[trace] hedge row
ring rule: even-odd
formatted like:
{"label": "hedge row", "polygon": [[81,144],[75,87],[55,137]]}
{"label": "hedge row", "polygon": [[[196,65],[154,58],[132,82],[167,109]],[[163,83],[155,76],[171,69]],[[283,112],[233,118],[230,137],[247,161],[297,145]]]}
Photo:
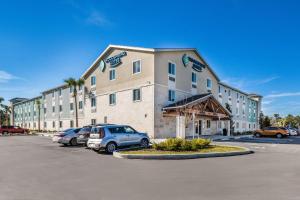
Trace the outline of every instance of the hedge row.
{"label": "hedge row", "polygon": [[209,147],[211,140],[205,139],[198,139],[188,140],[176,138],[170,138],[163,142],[159,143],[154,143],[153,146],[154,149],[164,151],[197,151],[197,150]]}

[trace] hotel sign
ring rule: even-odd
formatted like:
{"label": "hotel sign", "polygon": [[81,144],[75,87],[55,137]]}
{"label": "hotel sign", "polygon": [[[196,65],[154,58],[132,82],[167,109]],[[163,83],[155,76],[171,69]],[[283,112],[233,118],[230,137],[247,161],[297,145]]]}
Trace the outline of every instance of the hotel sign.
{"label": "hotel sign", "polygon": [[202,72],[202,69],[205,68],[205,65],[201,63],[195,59],[191,57],[186,54],[185,53],[182,57],[182,61],[184,66],[186,67],[190,64],[188,63],[192,63],[192,67],[195,71],[200,72]]}
{"label": "hotel sign", "polygon": [[125,56],[127,56],[127,52],[124,51],[112,57],[106,59],[105,62],[110,64],[111,69],[112,68],[116,67],[122,63],[121,58]]}

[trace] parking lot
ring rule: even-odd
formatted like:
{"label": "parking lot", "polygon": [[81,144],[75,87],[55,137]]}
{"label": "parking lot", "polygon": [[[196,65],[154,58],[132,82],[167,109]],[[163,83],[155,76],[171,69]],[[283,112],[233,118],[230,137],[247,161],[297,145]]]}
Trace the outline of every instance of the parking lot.
{"label": "parking lot", "polygon": [[272,142],[259,142],[266,138],[255,140],[248,139],[250,141],[240,140],[221,142],[223,144],[232,144],[245,146],[255,150],[255,154],[233,157],[173,161],[160,160],[128,160],[115,158],[110,155],[100,154],[81,147],[63,147],[51,142],[50,138],[38,136],[12,136],[8,137],[0,137],[0,170],[0,200],[27,200],[92,199],[152,199],[182,199],[243,200],[247,199],[298,200],[300,195],[299,187],[300,183],[300,145],[297,138],[289,143],[284,138],[282,144],[276,144],[276,140]]}

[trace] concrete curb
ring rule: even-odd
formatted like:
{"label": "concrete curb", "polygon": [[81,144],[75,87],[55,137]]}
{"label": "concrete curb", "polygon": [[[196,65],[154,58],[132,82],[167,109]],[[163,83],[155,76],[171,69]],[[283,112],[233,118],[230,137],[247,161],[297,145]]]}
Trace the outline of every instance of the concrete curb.
{"label": "concrete curb", "polygon": [[134,154],[123,154],[117,151],[116,150],[113,154],[113,156],[117,158],[132,159],[138,159],[157,160],[174,160],[193,159],[202,158],[221,157],[225,157],[242,155],[251,154],[255,152],[245,147],[240,147],[244,149],[244,151],[223,152],[210,153],[206,153],[186,154],[166,154],[160,155],[152,154],[138,154],[140,155]]}

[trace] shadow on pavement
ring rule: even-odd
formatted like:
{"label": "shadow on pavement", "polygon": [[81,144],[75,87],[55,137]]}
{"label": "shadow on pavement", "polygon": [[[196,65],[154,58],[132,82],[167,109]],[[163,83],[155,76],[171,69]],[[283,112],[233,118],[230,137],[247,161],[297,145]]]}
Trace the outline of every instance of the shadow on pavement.
{"label": "shadow on pavement", "polygon": [[258,143],[275,144],[299,144],[300,146],[300,136],[288,136],[290,137],[280,139],[276,138],[269,138],[265,137],[257,138],[254,137],[250,138],[235,138],[215,140],[213,141],[220,142],[236,142],[253,143]]}

